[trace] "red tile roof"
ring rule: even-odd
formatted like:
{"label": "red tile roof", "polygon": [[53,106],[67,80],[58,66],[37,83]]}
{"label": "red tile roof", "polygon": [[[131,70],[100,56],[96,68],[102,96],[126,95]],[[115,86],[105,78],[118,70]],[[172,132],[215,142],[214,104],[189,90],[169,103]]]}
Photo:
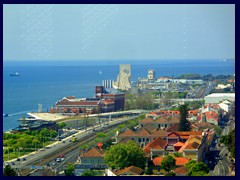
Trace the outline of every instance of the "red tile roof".
{"label": "red tile roof", "polygon": [[210,111],[206,112],[205,113],[206,119],[212,119],[216,121],[218,121],[218,114],[216,112],[212,111],[208,112]]}
{"label": "red tile roof", "polygon": [[175,131],[175,133],[176,133],[180,136],[184,136],[197,135],[202,135],[202,131]]}
{"label": "red tile roof", "polygon": [[100,150],[96,148],[93,148],[91,149],[84,154],[80,156],[82,157],[103,157],[103,152]]}
{"label": "red tile roof", "polygon": [[151,142],[146,145],[143,150],[148,153],[150,153],[150,149],[164,149],[167,144],[168,143],[161,138],[159,137],[157,138]]}
{"label": "red tile roof", "polygon": [[142,128],[146,129],[150,134],[154,133],[157,129],[156,127],[150,124],[145,124],[145,126],[144,124]]}
{"label": "red tile roof", "polygon": [[168,133],[166,130],[158,129],[160,130],[158,130],[151,134],[152,137],[160,137],[164,138],[167,137]]}
{"label": "red tile roof", "polygon": [[166,129],[167,132],[171,132],[178,131],[179,123],[174,123],[174,124]]}
{"label": "red tile roof", "polygon": [[135,175],[139,175],[143,174],[144,171],[142,169],[135,166],[129,166],[131,167],[126,167],[126,168],[119,171],[115,173],[115,174],[119,176],[120,175],[124,175],[125,173]]}
{"label": "red tile roof", "polygon": [[189,144],[184,148],[187,149],[198,149],[198,148],[200,144],[196,143],[198,142],[194,142],[190,144]]}
{"label": "red tile roof", "polygon": [[183,146],[185,143],[178,141],[180,142],[175,143],[173,146]]}
{"label": "red tile roof", "polygon": [[136,136],[136,134],[131,130],[129,129],[125,131],[119,135],[120,137],[125,136]]}
{"label": "red tile roof", "polygon": [[143,128],[141,129],[137,132],[136,132],[138,136],[150,136],[149,132],[147,131],[145,131],[147,130]]}
{"label": "red tile roof", "polygon": [[[176,161],[176,166],[183,166],[190,161],[190,159],[181,157],[176,157],[174,158]],[[153,164],[156,166],[160,166],[163,159],[163,157],[157,157],[153,159]]]}
{"label": "red tile roof", "polygon": [[154,120],[148,117],[139,122],[142,124],[150,123],[154,123]]}
{"label": "red tile roof", "polygon": [[114,104],[114,102],[110,99],[106,99],[103,101],[101,101],[105,104]]}
{"label": "red tile roof", "polygon": [[77,101],[69,101],[65,99],[62,100],[56,103],[58,104],[55,105],[71,105],[78,106],[76,105],[83,106],[89,106],[87,105],[93,106],[97,106],[99,103],[99,101],[81,101],[83,100]]}

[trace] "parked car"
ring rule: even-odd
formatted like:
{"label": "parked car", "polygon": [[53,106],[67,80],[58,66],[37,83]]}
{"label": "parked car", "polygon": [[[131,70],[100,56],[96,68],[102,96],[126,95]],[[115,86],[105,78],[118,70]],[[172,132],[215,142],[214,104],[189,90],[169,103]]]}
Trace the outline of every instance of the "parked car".
{"label": "parked car", "polygon": [[21,159],[24,161],[26,161],[26,158]]}
{"label": "parked car", "polygon": [[56,161],[57,162],[61,162],[61,158],[57,158]]}
{"label": "parked car", "polygon": [[17,161],[21,161],[20,158],[17,158]]}

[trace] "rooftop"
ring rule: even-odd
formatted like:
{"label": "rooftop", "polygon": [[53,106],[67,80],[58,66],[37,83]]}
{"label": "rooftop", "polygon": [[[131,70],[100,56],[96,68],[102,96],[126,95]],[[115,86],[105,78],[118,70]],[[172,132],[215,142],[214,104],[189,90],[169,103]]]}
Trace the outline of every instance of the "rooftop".
{"label": "rooftop", "polygon": [[93,148],[91,149],[84,154],[80,156],[82,157],[103,157],[103,152],[100,150],[96,148]]}
{"label": "rooftop", "polygon": [[235,93],[213,93],[211,94],[204,97],[234,97],[235,99]]}
{"label": "rooftop", "polygon": [[119,171],[115,173],[115,174],[119,176],[119,175],[123,175],[128,172],[129,174],[129,172],[135,175],[139,175],[143,174],[144,171],[142,169],[135,166],[129,166],[131,167],[126,167],[126,168]]}

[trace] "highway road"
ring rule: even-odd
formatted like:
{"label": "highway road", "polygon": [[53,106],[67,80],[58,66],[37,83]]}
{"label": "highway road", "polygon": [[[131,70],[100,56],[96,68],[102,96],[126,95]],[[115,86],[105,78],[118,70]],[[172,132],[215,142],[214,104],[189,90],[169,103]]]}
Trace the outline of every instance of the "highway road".
{"label": "highway road", "polygon": [[[74,142],[70,142],[72,136],[70,136],[63,139],[60,141],[53,143],[51,147],[47,149],[45,148],[24,156],[20,157],[21,161],[17,161],[17,159],[5,162],[5,164],[7,163],[11,165],[12,168],[21,169],[23,169],[30,168],[30,167],[33,163],[37,161],[41,161],[43,158],[60,150],[67,146],[69,146]],[[88,136],[92,136],[95,132],[96,131],[100,131],[104,129],[109,128],[112,126],[123,123],[124,122],[133,119],[134,119],[138,116],[131,116],[133,117],[129,117],[118,119],[112,119],[112,121],[105,122],[105,124],[103,125],[97,125],[93,127],[88,128],[85,130],[80,130],[75,134],[74,135],[79,139],[83,139]],[[22,161],[23,158],[26,158],[26,161]],[[13,162],[16,165],[12,165]],[[92,130],[95,129],[95,131]],[[58,169],[58,167],[55,168]]]}

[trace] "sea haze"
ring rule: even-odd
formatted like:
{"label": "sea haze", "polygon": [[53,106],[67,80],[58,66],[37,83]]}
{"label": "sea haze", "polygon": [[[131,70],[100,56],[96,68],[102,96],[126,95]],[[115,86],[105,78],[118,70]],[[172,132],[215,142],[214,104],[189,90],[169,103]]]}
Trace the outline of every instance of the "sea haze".
{"label": "sea haze", "polygon": [[[172,76],[176,77],[182,74],[191,73],[197,73],[202,75],[207,74],[220,75],[218,74],[231,75],[235,74],[235,61],[209,60],[191,60],[147,61],[130,61],[124,60],[126,61],[4,61],[3,68],[3,113],[7,113],[11,117],[3,117],[3,131],[7,131],[18,126],[19,122],[18,119],[28,112],[37,110],[38,104],[42,104],[44,110],[48,109],[56,103],[56,101],[66,96],[87,97],[93,97],[94,93],[94,87],[97,85],[101,85],[102,80],[116,80],[119,70],[119,64],[123,64],[126,63],[131,64],[132,74],[131,81],[136,81],[138,77],[147,77],[147,73],[148,69],[155,69],[156,73],[156,77],[165,76]],[[10,77],[10,73],[20,72],[20,76],[14,77]]]}

